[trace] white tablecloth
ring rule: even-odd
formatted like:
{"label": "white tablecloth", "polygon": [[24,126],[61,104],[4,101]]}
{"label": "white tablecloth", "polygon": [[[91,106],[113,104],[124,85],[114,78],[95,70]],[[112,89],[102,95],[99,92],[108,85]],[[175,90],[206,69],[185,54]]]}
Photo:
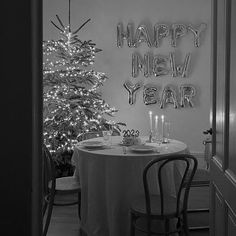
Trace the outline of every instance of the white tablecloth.
{"label": "white tablecloth", "polygon": [[[144,193],[142,177],[143,170],[146,164],[154,158],[158,156],[163,156],[175,153],[184,153],[188,152],[187,145],[182,142],[176,140],[172,140],[167,144],[160,144],[148,143],[155,146],[159,152],[141,153],[132,152],[127,147],[127,153],[123,154],[123,147],[119,144],[121,141],[121,137],[115,135],[112,139],[112,147],[101,150],[88,150],[80,146],[76,146],[72,158],[72,162],[76,167],[75,176],[80,179],[82,192],[81,227],[87,232],[88,236],[129,236],[129,208],[133,198],[138,195]],[[166,182],[164,191],[169,194],[175,194],[175,179],[173,166],[166,171],[165,178]],[[153,192],[159,191],[154,177],[153,180]],[[147,137],[142,137],[143,141],[147,140]],[[96,138],[96,140],[102,140],[102,138]]]}

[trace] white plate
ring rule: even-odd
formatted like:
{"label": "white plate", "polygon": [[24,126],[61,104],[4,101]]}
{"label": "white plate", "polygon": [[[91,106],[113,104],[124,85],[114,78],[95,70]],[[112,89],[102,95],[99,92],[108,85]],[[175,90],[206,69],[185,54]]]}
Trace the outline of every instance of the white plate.
{"label": "white plate", "polygon": [[147,145],[134,145],[130,147],[130,150],[136,152],[150,152],[155,151],[155,147]]}
{"label": "white plate", "polygon": [[132,144],[126,144],[122,142],[120,142],[119,145],[124,146],[132,146]]}
{"label": "white plate", "polygon": [[80,144],[80,145],[87,148],[92,148],[101,147],[105,145],[103,142],[99,141],[85,141]]}

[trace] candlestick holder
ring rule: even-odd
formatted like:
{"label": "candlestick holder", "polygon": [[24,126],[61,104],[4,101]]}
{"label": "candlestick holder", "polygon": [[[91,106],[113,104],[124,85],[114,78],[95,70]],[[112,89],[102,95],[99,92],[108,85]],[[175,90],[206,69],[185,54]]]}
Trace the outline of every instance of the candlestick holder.
{"label": "candlestick holder", "polygon": [[170,142],[169,137],[170,139],[170,129],[171,123],[170,122],[166,122],[165,121],[164,126],[162,137],[162,143],[169,143]]}
{"label": "candlestick holder", "polygon": [[165,144],[166,142],[167,144],[167,138],[165,136],[165,131],[164,128],[161,136],[161,143]]}
{"label": "candlestick holder", "polygon": [[162,138],[162,143],[165,144],[169,142],[167,138],[164,136]]}
{"label": "candlestick holder", "polygon": [[161,144],[159,143],[162,143],[162,136],[158,130],[155,130],[153,137],[153,142]]}
{"label": "candlestick holder", "polygon": [[153,141],[153,132],[154,131],[150,130],[147,142],[152,143]]}

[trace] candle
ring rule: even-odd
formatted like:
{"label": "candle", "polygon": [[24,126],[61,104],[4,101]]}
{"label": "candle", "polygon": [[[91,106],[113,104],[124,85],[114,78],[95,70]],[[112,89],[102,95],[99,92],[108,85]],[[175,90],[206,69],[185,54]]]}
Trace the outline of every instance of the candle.
{"label": "candle", "polygon": [[161,116],[162,124],[162,137],[164,137],[164,115]]}
{"label": "candle", "polygon": [[150,125],[150,130],[152,133],[152,111],[149,111]]}
{"label": "candle", "polygon": [[158,115],[156,115],[155,118],[155,130],[157,133],[158,127]]}

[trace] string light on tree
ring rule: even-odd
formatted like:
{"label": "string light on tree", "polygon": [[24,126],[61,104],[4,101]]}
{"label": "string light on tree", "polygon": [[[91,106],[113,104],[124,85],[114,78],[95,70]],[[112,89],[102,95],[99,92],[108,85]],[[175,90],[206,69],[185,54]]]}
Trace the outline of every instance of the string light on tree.
{"label": "string light on tree", "polygon": [[46,145],[52,153],[57,153],[66,150],[72,150],[75,143],[82,133],[90,131],[96,131],[109,128],[112,124],[113,130],[119,132],[120,130],[119,126],[124,124],[119,122],[115,123],[110,122],[108,118],[113,117],[117,110],[109,105],[102,98],[102,94],[98,91],[108,78],[104,73],[94,71],[91,67],[94,63],[96,54],[103,50],[96,48],[95,44],[91,40],[83,41],[80,39],[78,34],[83,27],[90,21],[90,18],[75,30],[72,30],[70,19],[70,0],[69,1],[69,26],[64,24],[57,14],[56,17],[58,21],[58,25],[52,21],[51,22],[56,29],[59,30],[61,36],[59,40],[51,40],[43,41],[43,79],[44,91],[43,95],[44,115],[43,129],[44,141]]}

